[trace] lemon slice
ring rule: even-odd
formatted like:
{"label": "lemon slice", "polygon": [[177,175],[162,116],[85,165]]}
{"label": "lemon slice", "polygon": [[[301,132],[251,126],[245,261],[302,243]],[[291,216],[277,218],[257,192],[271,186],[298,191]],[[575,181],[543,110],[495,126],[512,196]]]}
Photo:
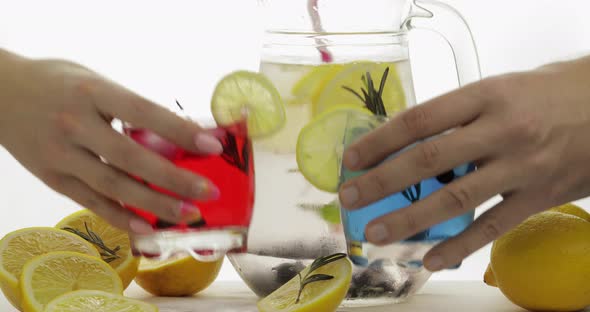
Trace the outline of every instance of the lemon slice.
{"label": "lemon slice", "polygon": [[362,77],[369,71],[374,89],[379,90],[382,79],[386,70],[389,69],[381,96],[387,115],[390,116],[406,108],[406,102],[405,93],[397,71],[396,64],[392,63],[357,62],[348,64],[325,84],[316,100],[312,102],[312,109],[313,117],[335,106],[348,105],[364,106],[366,104],[353,93],[343,87],[350,88],[363,97],[363,90],[369,91]]}
{"label": "lemon slice", "polygon": [[46,307],[44,312],[128,312],[158,312],[159,310],[156,306],[139,300],[129,298],[119,295],[112,294],[107,292],[94,290],[78,290],[60,296],[51,301]]}
{"label": "lemon slice", "polygon": [[367,109],[356,106],[343,106],[333,108],[321,114],[302,129],[299,135],[296,148],[296,158],[299,170],[308,181],[317,188],[327,192],[336,193],[338,189],[340,169],[342,156],[344,149],[344,144],[347,133],[352,129],[353,123],[378,123],[373,118],[372,112]]}
{"label": "lemon slice", "polygon": [[41,312],[49,302],[57,297],[72,291],[84,289],[89,290],[100,290],[116,294],[123,294],[123,285],[116,271],[99,258],[90,256],[75,252],[63,251],[49,253],[35,257],[26,263],[20,277],[20,286],[24,310],[28,312]]}
{"label": "lemon slice", "polygon": [[307,281],[315,275],[331,277],[331,279],[318,279],[318,281],[307,283],[300,294],[301,283],[299,274],[278,289],[257,303],[259,311],[264,312],[335,312],[347,293],[350,285],[352,273],[352,266],[345,254],[340,259],[324,265],[310,272],[317,261],[304,269],[300,274],[304,281]]}
{"label": "lemon slice", "polygon": [[187,257],[175,258],[162,261],[142,258],[138,273],[135,280],[138,285],[150,293],[157,296],[169,296],[176,297],[193,295],[205,289],[214,282],[220,271],[223,262],[223,258],[212,262],[201,262],[189,256]]}
{"label": "lemon slice", "polygon": [[226,126],[240,122],[246,118],[248,128],[249,136],[253,138],[263,137],[276,132],[284,125],[286,117],[284,108],[281,97],[277,90],[269,79],[262,74],[248,71],[237,71],[229,74],[222,79],[217,85],[214,91],[211,103],[211,108],[212,114],[215,120],[219,125]]}
{"label": "lemon slice", "polygon": [[[117,272],[122,280],[124,288],[127,288],[129,284],[133,281],[138,269],[140,258],[132,255],[130,244],[130,239],[128,233],[112,226],[104,220],[89,210],[84,209],[70,215],[61,220],[56,226],[56,228],[63,229],[67,229],[84,237],[87,241],[94,242],[95,247],[102,253],[102,259],[111,265]],[[106,247],[106,249],[101,247],[102,246]]]}
{"label": "lemon slice", "polygon": [[89,243],[83,239],[75,235],[68,232],[49,227],[33,227],[19,230],[9,233],[0,240],[0,286],[5,296],[13,306],[20,310],[21,306],[21,299],[18,280],[22,271],[24,264],[33,257],[53,251],[74,251],[96,257],[100,257],[98,251]]}
{"label": "lemon slice", "polygon": [[328,64],[324,65],[315,66],[294,85],[293,84],[292,93],[297,99],[304,99],[314,101],[316,101],[325,85],[339,72],[347,65],[339,64]]}

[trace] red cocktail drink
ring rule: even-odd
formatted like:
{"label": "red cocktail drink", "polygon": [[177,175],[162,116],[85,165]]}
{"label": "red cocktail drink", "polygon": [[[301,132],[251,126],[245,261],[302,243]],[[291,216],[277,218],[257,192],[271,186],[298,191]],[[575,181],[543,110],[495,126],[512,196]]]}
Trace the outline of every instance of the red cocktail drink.
{"label": "red cocktail drink", "polygon": [[[170,143],[153,133],[146,130],[129,127],[125,127],[125,133],[137,142],[165,157],[177,166],[209,179],[221,192],[216,199],[203,201],[197,200],[190,201],[194,206],[200,208],[201,220],[191,223],[171,224],[138,207],[126,206],[150,223],[156,231],[156,234],[137,236],[134,243],[137,250],[145,256],[165,258],[180,251],[185,251],[202,260],[213,260],[222,256],[227,252],[244,251],[246,247],[246,237],[252,214],[254,199],[254,178],[252,144],[248,136],[246,123],[238,123],[233,125],[209,130],[215,136],[219,138],[223,146],[223,153],[219,155],[201,155],[190,152]],[[138,179],[156,191],[184,200],[173,192],[149,183],[139,178]]]}

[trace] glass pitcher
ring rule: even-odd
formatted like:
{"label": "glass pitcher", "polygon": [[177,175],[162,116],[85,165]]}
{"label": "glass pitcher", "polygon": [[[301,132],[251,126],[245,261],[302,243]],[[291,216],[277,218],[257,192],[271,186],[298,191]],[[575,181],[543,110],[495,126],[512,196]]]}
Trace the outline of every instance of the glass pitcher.
{"label": "glass pitcher", "polygon": [[[433,30],[444,36],[454,52],[459,85],[464,85],[480,79],[479,63],[475,45],[469,28],[458,12],[444,3],[428,0],[261,0],[260,5],[265,10],[266,28],[259,71],[271,79],[283,97],[287,118],[283,129],[267,138],[253,142],[257,190],[254,214],[249,232],[246,253],[228,254],[228,258],[247,285],[260,297],[267,295],[295,276],[316,258],[340,252],[348,252],[355,267],[345,305],[374,305],[401,301],[418,291],[431,275],[422,265],[422,257],[436,242],[418,237],[367,253],[363,243],[351,241],[345,234],[336,189],[331,188],[331,181],[322,181],[322,175],[313,183],[303,175],[296,156],[298,138],[307,125],[323,113],[342,106],[363,106],[361,86],[367,86],[367,72],[377,86],[384,80],[383,101],[386,115],[390,117],[416,104],[411,67],[408,50],[408,33],[414,29],[421,28]],[[354,261],[355,248],[360,249],[366,262]]]}

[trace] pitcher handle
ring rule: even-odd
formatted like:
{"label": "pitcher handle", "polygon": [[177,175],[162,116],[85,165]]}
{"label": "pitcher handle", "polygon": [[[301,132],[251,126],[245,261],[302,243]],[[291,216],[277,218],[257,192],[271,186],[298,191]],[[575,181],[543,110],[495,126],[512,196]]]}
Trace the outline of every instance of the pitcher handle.
{"label": "pitcher handle", "polygon": [[445,39],[452,49],[456,67],[459,85],[463,86],[481,79],[479,58],[471,30],[462,15],[454,8],[442,2],[435,0],[414,0],[411,6],[410,14],[404,23],[405,28],[409,30],[424,28],[436,32]]}

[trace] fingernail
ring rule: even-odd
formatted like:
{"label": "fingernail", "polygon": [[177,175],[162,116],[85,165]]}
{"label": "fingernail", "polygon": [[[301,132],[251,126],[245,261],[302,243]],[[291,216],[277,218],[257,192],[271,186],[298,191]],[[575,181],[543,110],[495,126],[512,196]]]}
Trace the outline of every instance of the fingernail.
{"label": "fingernail", "polygon": [[215,200],[219,199],[220,195],[220,191],[218,187],[211,183],[208,184],[208,189],[209,197],[210,199]]}
{"label": "fingernail", "polygon": [[385,225],[380,223],[376,223],[378,224],[370,225],[367,229],[366,235],[368,240],[373,242],[380,243],[384,243],[388,242],[390,236],[389,231]]}
{"label": "fingernail", "polygon": [[141,254],[137,249],[133,248],[131,248],[132,255],[135,257],[140,257],[141,255]]}
{"label": "fingernail", "polygon": [[428,270],[433,271],[438,271],[442,269],[443,269],[444,263],[442,257],[441,257],[437,255],[436,256],[432,256],[426,259],[425,261],[425,265]]}
{"label": "fingernail", "polygon": [[221,128],[208,128],[206,130],[208,134],[219,140],[226,136],[227,133],[226,130],[225,130]]}
{"label": "fingernail", "polygon": [[345,166],[346,167],[350,169],[351,168],[355,168],[359,162],[360,158],[359,153],[354,150],[350,150],[345,152],[343,159]]}
{"label": "fingernail", "polygon": [[352,185],[344,188],[340,191],[340,199],[342,206],[348,208],[354,205],[359,199],[359,192],[356,186]]}
{"label": "fingernail", "polygon": [[454,265],[449,268],[451,270],[455,270],[460,268],[462,264],[462,262],[460,262]]}
{"label": "fingernail", "polygon": [[184,202],[181,202],[181,209],[180,207],[182,221],[185,222],[191,222],[196,221],[201,219],[201,214],[199,209],[191,203],[186,201],[182,201]]}
{"label": "fingernail", "polygon": [[198,149],[206,153],[213,154],[221,154],[223,151],[223,147],[220,141],[212,135],[204,133],[198,133],[195,138],[195,143]]}
{"label": "fingernail", "polygon": [[144,221],[145,220],[137,219],[131,219],[129,222],[129,226],[132,231],[138,234],[152,234],[154,231],[151,225]]}
{"label": "fingernail", "polygon": [[202,180],[197,183],[196,192],[197,196],[206,196],[208,200],[209,199],[214,200],[219,199],[220,195],[220,191],[218,187],[209,181]]}

